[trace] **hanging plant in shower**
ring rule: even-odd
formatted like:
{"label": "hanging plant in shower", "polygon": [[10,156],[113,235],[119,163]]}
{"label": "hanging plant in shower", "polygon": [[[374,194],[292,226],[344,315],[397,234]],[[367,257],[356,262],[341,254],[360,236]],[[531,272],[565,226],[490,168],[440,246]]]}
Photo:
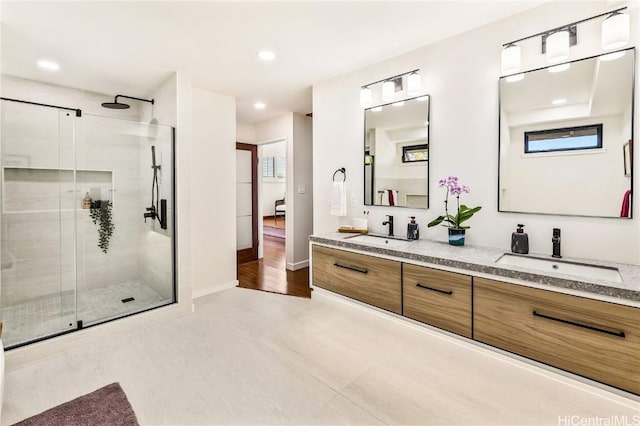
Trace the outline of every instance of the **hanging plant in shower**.
{"label": "hanging plant in shower", "polygon": [[94,224],[98,226],[99,239],[98,246],[104,253],[107,253],[110,241],[111,238],[115,229],[112,216],[112,202],[108,200],[97,200],[91,204],[90,216]]}

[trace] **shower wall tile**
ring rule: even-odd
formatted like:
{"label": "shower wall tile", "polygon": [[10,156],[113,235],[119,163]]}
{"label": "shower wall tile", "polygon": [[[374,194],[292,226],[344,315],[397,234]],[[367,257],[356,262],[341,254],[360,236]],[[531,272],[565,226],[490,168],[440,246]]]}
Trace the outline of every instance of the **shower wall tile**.
{"label": "shower wall tile", "polygon": [[[172,298],[172,253],[171,232],[174,223],[169,223],[167,231],[162,229],[158,221],[144,225],[140,243],[140,272],[142,280],[164,298]],[[151,193],[153,174],[151,167],[151,145],[155,146],[156,154],[156,163],[161,166],[158,175],[161,199],[166,199],[168,208],[167,215],[169,219],[173,217],[171,187],[173,178],[172,173],[171,136],[170,129],[165,127],[157,127],[150,134],[156,134],[155,138],[141,139],[139,146],[140,154],[140,191],[143,195],[139,201],[142,211],[151,204]]]}

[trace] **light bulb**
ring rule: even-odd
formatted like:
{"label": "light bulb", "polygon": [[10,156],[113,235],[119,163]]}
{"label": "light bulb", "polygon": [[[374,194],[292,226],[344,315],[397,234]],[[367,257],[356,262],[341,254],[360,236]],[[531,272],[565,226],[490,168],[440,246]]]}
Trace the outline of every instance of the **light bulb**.
{"label": "light bulb", "polygon": [[362,87],[360,91],[360,106],[363,107],[367,107],[371,105],[372,99],[372,91],[370,88],[366,87]]}
{"label": "light bulb", "polygon": [[382,90],[382,99],[384,102],[388,102],[393,100],[394,99],[395,91],[395,85],[394,81],[389,80],[384,82],[383,81]]}
{"label": "light bulb", "polygon": [[625,46],[629,42],[630,22],[630,16],[627,14],[619,13],[617,12],[607,17],[602,23],[602,37],[601,42],[603,50],[610,50]]}
{"label": "light bulb", "polygon": [[569,58],[569,51],[570,43],[568,30],[561,30],[549,35],[546,39],[546,58],[548,63],[555,64],[564,61]]}
{"label": "light bulb", "polygon": [[502,74],[512,74],[517,72],[520,70],[521,62],[521,51],[520,47],[514,44],[512,44],[507,46],[503,49],[501,57],[502,67]]}
{"label": "light bulb", "polygon": [[421,89],[421,75],[417,73],[413,73],[408,76],[407,80],[408,92],[409,95],[416,95]]}

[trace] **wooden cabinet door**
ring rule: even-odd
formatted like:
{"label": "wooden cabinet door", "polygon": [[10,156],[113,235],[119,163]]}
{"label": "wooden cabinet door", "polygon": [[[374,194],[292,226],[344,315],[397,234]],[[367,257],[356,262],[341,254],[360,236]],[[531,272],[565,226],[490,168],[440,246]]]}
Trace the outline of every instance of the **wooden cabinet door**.
{"label": "wooden cabinet door", "polygon": [[474,278],[474,338],[480,341],[640,395],[640,309],[601,301],[485,279]]}
{"label": "wooden cabinet door", "polygon": [[471,338],[471,332],[472,280],[470,276],[404,263],[403,268],[403,315],[416,320]]}
{"label": "wooden cabinet door", "polygon": [[401,262],[394,261],[321,246],[313,245],[312,252],[312,260],[313,284],[321,287],[398,314],[401,314]]}

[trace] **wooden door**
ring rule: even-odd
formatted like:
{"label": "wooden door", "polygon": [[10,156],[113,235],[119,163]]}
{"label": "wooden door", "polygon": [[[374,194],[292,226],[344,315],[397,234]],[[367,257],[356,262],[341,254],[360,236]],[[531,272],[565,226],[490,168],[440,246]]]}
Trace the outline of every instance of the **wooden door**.
{"label": "wooden door", "polygon": [[237,263],[244,263],[258,259],[258,235],[257,180],[257,146],[255,145],[240,143],[236,143],[236,221],[237,249]]}

